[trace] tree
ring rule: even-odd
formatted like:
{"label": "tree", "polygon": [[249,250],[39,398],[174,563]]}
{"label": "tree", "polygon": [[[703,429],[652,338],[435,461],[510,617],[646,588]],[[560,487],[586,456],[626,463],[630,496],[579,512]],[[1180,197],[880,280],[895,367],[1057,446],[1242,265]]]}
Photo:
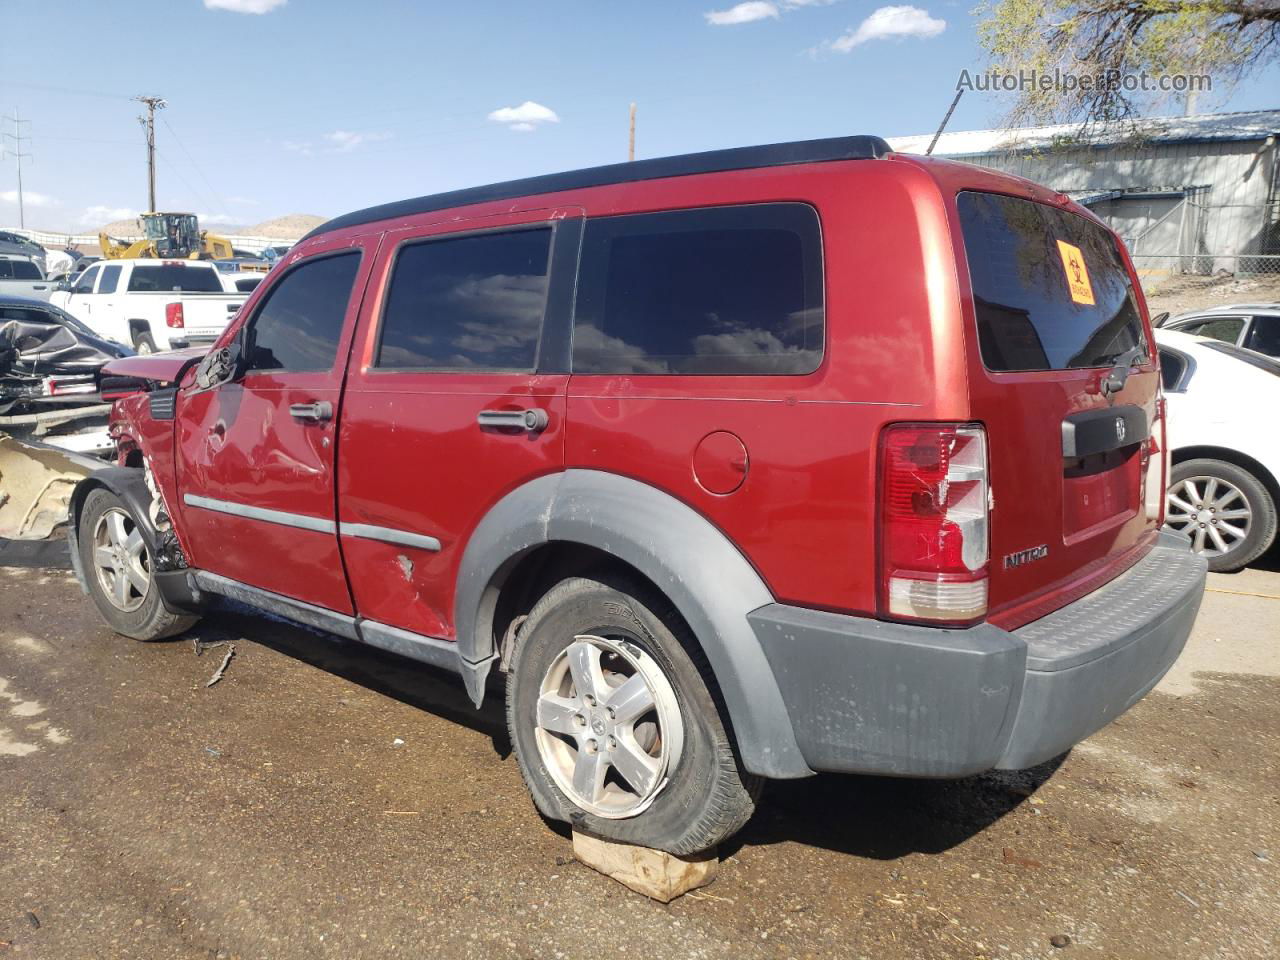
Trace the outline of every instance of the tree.
{"label": "tree", "polygon": [[1004,75],[1075,78],[1054,85],[1019,85],[1009,119],[1011,125],[1042,123],[1111,121],[1135,117],[1165,102],[1182,99],[1211,89],[1195,77],[1207,77],[1218,94],[1274,62],[1280,54],[1280,0],[985,0],[977,9],[980,41],[990,57],[990,68]]}

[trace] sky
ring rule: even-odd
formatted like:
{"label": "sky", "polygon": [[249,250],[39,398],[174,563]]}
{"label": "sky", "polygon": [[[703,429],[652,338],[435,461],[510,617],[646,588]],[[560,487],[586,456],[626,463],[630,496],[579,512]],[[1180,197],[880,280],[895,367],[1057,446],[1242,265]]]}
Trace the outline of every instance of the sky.
{"label": "sky", "polygon": [[[146,167],[138,94],[163,96],[169,105],[157,114],[158,208],[199,212],[206,226],[249,225],[290,212],[332,216],[372,204],[496,181],[625,160],[629,103],[637,102],[637,158],[726,147],[862,133],[895,136],[932,132],[945,114],[962,70],[977,71],[985,65],[971,12],[976,0],[911,0],[911,6],[861,0],[631,0],[546,0],[542,2],[365,0],[134,0],[118,3],[61,0],[0,0],[0,113],[22,117],[27,227],[81,233],[146,208]],[[1236,89],[1201,97],[1199,111],[1280,109],[1280,65]],[[1009,103],[991,93],[966,92],[947,129],[979,129],[998,125]],[[13,157],[0,161],[0,226],[18,225]]]}

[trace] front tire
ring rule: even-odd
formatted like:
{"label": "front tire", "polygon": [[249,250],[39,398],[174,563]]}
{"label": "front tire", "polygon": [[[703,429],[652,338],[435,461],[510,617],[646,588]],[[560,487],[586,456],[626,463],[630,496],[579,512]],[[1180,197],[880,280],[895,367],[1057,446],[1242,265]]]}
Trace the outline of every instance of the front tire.
{"label": "front tire", "polygon": [[518,636],[507,680],[507,717],[511,739],[522,774],[540,812],[590,835],[687,856],[707,850],[738,831],[752,814],[762,781],[740,768],[712,693],[714,678],[689,629],[666,599],[635,577],[606,573],[563,580],[536,603]]}
{"label": "front tire", "polygon": [[1207,558],[1209,569],[1216,572],[1233,572],[1246,566],[1270,548],[1275,538],[1277,523],[1276,505],[1266,487],[1251,473],[1232,463],[1206,458],[1199,458],[1180,463],[1173,467],[1167,501],[1166,525],[1191,537],[1193,549]]}
{"label": "front tire", "polygon": [[199,617],[171,613],[163,604],[156,584],[150,555],[134,515],[124,501],[107,489],[99,488],[89,492],[81,511],[77,537],[81,566],[90,595],[102,616],[116,632],[140,641],[156,641],[182,633],[195,624]]}

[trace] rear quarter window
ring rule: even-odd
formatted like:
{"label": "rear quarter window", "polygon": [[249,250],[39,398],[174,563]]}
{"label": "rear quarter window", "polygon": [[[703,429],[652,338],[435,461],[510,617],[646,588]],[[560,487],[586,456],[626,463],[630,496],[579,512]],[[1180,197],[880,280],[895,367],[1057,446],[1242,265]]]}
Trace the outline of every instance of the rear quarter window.
{"label": "rear quarter window", "polygon": [[588,374],[804,374],[814,372],[822,361],[825,328],[821,236],[816,210],[806,204],[790,203],[725,207],[590,219],[585,229],[573,334],[573,371]]}
{"label": "rear quarter window", "polygon": [[128,292],[146,292],[223,293],[224,289],[216,269],[204,265],[167,264],[163,265],[140,265],[133,268],[128,285]]}
{"label": "rear quarter window", "polygon": [[1107,366],[1142,339],[1142,327],[1135,297],[1113,235],[1102,226],[1073,213],[1029,200],[968,190],[957,195],[957,204],[971,281],[981,354],[985,367],[996,372],[1061,370]]}

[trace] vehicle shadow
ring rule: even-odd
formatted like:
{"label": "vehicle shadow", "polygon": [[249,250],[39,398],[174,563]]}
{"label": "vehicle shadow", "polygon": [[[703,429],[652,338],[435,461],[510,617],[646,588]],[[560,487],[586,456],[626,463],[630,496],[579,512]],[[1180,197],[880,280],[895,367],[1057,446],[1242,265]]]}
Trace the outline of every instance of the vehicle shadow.
{"label": "vehicle shadow", "polygon": [[[995,772],[949,781],[862,776],[825,775],[767,784],[755,816],[737,836],[721,846],[721,856],[730,856],[742,848],[794,842],[868,858],[890,860],[912,853],[941,853],[982,831],[1032,796],[1063,762],[1061,757],[1025,771]],[[230,601],[220,601],[204,622],[203,636],[216,633],[231,639],[241,637],[365,688],[476,731],[490,738],[496,756],[505,760],[511,753],[501,692],[495,684],[480,711],[473,707],[457,675],[272,616],[270,629],[264,629],[265,615]],[[568,837],[568,825],[546,820],[548,828]]]}
{"label": "vehicle shadow", "polygon": [[871,859],[890,860],[912,853],[940,854],[975,836],[1032,797],[1065,760],[1066,754],[1024,771],[995,771],[958,780],[936,780],[828,774],[804,779],[768,782],[755,816],[741,832],[721,847],[721,856],[731,856],[742,848],[794,842]]}
{"label": "vehicle shadow", "polygon": [[[211,639],[210,634],[224,635],[231,640],[241,637],[372,691],[436,715],[488,736],[498,757],[505,759],[511,754],[502,695],[491,691],[478,711],[470,701],[459,675],[255,610],[234,601],[218,600],[202,622],[202,639]],[[272,629],[264,629],[264,623],[269,621]]]}

